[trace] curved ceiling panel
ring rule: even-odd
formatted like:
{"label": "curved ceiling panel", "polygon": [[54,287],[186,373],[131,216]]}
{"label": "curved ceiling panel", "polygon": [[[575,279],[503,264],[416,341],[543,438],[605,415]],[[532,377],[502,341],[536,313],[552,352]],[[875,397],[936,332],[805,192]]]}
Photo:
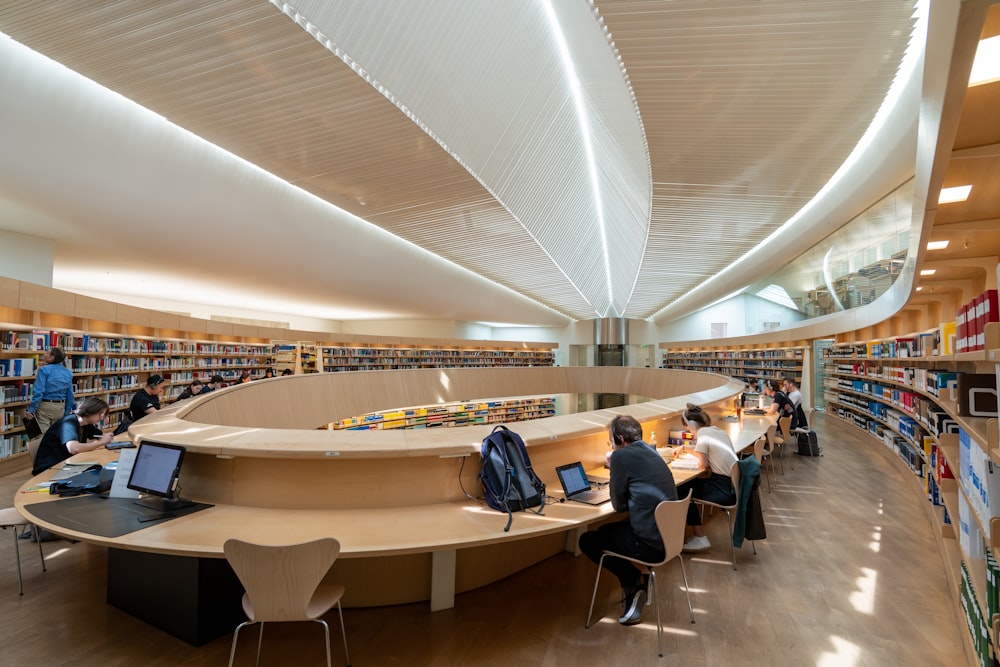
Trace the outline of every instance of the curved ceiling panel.
{"label": "curved ceiling panel", "polygon": [[[488,3],[455,0],[403,3],[393,0],[355,0],[333,3],[318,0],[280,4],[289,15],[398,105],[474,175],[521,224],[526,232],[593,307],[589,313],[574,312],[576,316],[620,315],[635,280],[646,239],[649,202],[649,168],[642,132],[628,86],[604,32],[586,3],[521,1]],[[482,272],[488,265],[481,262],[463,220],[443,216],[419,242],[432,245],[436,239],[465,239],[470,252],[457,260]],[[523,279],[549,267],[531,255],[507,254],[508,283],[523,289]],[[401,220],[385,227],[400,234],[409,221]]]}
{"label": "curved ceiling panel", "polygon": [[[62,96],[60,147],[68,174],[85,172],[107,185],[95,195],[65,196],[74,183],[23,170],[0,185],[11,204],[0,209],[37,211],[56,240],[57,259],[100,271],[116,262],[137,264],[164,275],[185,265],[164,242],[159,253],[144,248],[127,223],[116,233],[103,199],[134,207],[115,215],[156,225],[167,210],[185,219],[167,223],[170,230],[241,231],[243,257],[268,256],[275,269],[194,272],[204,283],[237,282],[269,294],[308,292],[318,303],[379,303],[357,295],[367,286],[404,293],[420,289],[428,298],[401,313],[401,299],[387,298],[385,315],[544,323],[613,315],[641,318],[658,313],[750,251],[812,199],[846,158],[868,126],[896,74],[913,26],[913,1],[859,3],[854,0],[775,0],[767,3],[636,0],[471,2],[458,0],[309,0],[294,6],[261,0],[81,3],[68,12],[63,2],[0,3],[0,31],[342,210],[324,210],[287,185],[253,189],[246,175],[225,191],[217,186],[249,166],[234,157],[221,161],[213,147],[165,137],[143,147],[129,130],[144,124],[142,108],[116,117],[120,131],[95,117],[73,115],[75,102]],[[48,150],[52,113],[24,111],[14,124],[32,145]],[[456,297],[454,265],[479,275],[475,283],[514,290],[510,298]],[[95,230],[102,230],[104,256],[89,260],[73,252]],[[444,259],[411,271],[407,241]],[[26,77],[11,73],[4,96],[34,94]],[[344,210],[404,240],[388,245],[381,231],[345,222]],[[806,217],[795,235],[830,232]],[[180,178],[175,158],[185,160],[191,178]],[[31,165],[31,154],[10,158]]]}

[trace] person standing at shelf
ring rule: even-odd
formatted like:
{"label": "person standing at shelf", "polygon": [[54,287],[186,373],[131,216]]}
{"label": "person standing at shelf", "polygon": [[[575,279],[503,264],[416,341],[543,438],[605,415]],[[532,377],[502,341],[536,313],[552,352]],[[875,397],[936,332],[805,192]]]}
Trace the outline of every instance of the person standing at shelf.
{"label": "person standing at shelf", "polygon": [[[730,476],[732,467],[738,460],[733,443],[726,433],[711,423],[711,418],[700,406],[688,403],[682,417],[687,430],[695,436],[694,446],[684,445],[684,451],[689,452],[698,460],[701,468],[709,470],[709,476],[697,476],[687,483],[692,491],[692,497],[723,505],[732,505],[736,503],[736,493]],[[692,537],[684,543],[684,552],[695,552],[709,549],[711,545],[703,530],[701,515],[696,505],[691,503],[688,510],[687,524],[692,528]]]}
{"label": "person standing at shelf", "polygon": [[82,401],[75,413],[71,413],[54,422],[42,436],[40,444],[33,460],[32,475],[37,475],[75,454],[96,450],[109,444],[113,438],[112,434],[103,434],[97,425],[103,420],[108,410],[108,404],[102,399],[95,397],[88,397]]}
{"label": "person standing at shelf", "polygon": [[153,374],[149,376],[144,387],[137,392],[133,397],[130,404],[129,413],[130,419],[134,422],[149,414],[152,414],[160,409],[160,402],[159,397],[162,392],[164,379],[160,374]]}
{"label": "person standing at shelf", "polygon": [[292,375],[295,373],[291,369],[287,368],[282,371],[281,375],[282,377]]}
{"label": "person standing at shelf", "polygon": [[276,376],[273,368],[267,368],[264,373],[263,379],[273,378]]}
{"label": "person standing at shelf", "polygon": [[65,354],[61,348],[52,346],[44,358],[44,365],[38,370],[32,390],[32,398],[24,417],[36,421],[43,435],[53,423],[73,413],[75,406],[73,387],[73,374],[65,364]]}
{"label": "person standing at shelf", "polygon": [[184,389],[178,397],[177,400],[184,400],[198,395],[203,392],[204,384],[201,380],[195,379],[188,387]]}
{"label": "person standing at shelf", "polygon": [[[582,552],[596,564],[600,562],[602,553],[607,550],[646,561],[663,560],[664,548],[655,519],[655,508],[663,500],[677,500],[677,492],[672,473],[663,458],[649,445],[642,440],[642,427],[636,419],[627,415],[619,415],[613,419],[609,427],[612,450],[609,460],[611,503],[617,512],[628,511],[629,520],[601,525],[597,530],[582,534],[578,543]],[[648,595],[648,579],[630,562],[619,558],[609,557],[604,559],[604,566],[617,577],[622,588],[625,610],[618,622],[624,625],[633,625],[641,622],[641,613]]]}

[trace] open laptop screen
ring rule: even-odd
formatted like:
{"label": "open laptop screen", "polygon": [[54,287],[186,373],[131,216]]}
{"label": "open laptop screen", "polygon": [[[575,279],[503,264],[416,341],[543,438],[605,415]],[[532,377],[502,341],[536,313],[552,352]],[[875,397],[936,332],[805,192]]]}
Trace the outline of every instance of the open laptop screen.
{"label": "open laptop screen", "polygon": [[590,489],[590,483],[581,462],[574,462],[574,463],[561,466],[556,469],[557,474],[563,487],[564,493],[568,496]]}

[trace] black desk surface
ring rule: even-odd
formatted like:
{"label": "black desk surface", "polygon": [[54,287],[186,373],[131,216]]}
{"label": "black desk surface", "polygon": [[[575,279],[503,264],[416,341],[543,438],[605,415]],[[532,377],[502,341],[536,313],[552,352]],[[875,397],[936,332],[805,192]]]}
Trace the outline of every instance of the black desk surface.
{"label": "black desk surface", "polygon": [[137,505],[135,499],[125,498],[106,498],[95,495],[82,495],[49,502],[31,504],[30,511],[40,519],[56,526],[105,537],[117,537],[159,524],[172,519],[197,512],[213,506],[209,504],[195,503],[190,506],[171,511],[168,516],[140,523],[140,519],[163,514],[158,511]]}

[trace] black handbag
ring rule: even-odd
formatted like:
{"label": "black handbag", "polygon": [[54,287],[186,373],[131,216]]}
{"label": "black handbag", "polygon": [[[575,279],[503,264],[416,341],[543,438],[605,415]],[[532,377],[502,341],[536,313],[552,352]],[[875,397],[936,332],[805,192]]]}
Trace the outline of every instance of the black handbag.
{"label": "black handbag", "polygon": [[115,470],[108,470],[99,464],[94,464],[83,471],[71,477],[53,483],[50,487],[50,494],[65,497],[86,494],[99,494],[110,490]]}

